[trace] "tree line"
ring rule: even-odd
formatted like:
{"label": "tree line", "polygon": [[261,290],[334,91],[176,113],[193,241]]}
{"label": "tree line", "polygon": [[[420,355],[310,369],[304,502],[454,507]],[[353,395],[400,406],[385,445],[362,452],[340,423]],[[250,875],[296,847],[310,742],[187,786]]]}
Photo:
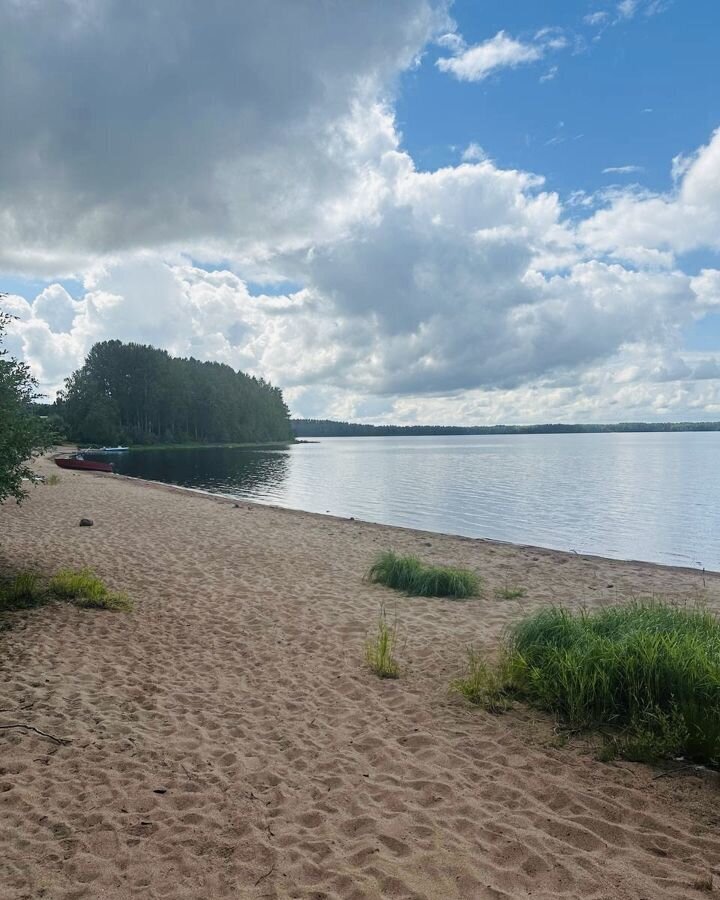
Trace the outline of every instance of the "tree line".
{"label": "tree line", "polygon": [[189,358],[172,358],[167,351],[146,345],[111,340],[94,344],[82,366],[69,377],[53,408],[62,420],[67,437],[76,442],[106,444],[129,443],[144,444],[198,442],[216,443],[235,442],[241,443],[284,442],[292,439],[288,411],[280,390],[265,381],[234,370],[228,365]]}
{"label": "tree line", "polygon": [[548,434],[557,433],[598,433],[655,432],[720,431],[720,422],[687,422],[655,423],[633,422],[610,424],[562,424],[473,426],[393,425],[373,425],[321,419],[291,419],[291,424],[295,437],[367,436],[460,435]]}

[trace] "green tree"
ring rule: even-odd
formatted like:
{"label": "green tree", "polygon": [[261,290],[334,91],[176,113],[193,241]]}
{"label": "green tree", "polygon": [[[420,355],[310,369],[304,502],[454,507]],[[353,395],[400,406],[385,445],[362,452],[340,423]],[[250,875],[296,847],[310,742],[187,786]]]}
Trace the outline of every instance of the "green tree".
{"label": "green tree", "polygon": [[171,357],[167,351],[140,344],[112,340],[94,344],[82,367],[67,379],[57,407],[73,440],[91,443],[172,443],[189,441],[208,442],[280,442],[292,439],[287,408],[279,390],[263,380],[252,377],[219,363]]}
{"label": "green tree", "polygon": [[8,356],[7,350],[2,348],[3,336],[12,317],[0,311],[0,503],[12,496],[19,504],[27,494],[22,482],[26,479],[33,483],[37,478],[29,464],[32,458],[43,452],[52,444],[53,436],[46,422],[32,412],[32,402],[40,396],[37,392],[37,384],[26,364]]}

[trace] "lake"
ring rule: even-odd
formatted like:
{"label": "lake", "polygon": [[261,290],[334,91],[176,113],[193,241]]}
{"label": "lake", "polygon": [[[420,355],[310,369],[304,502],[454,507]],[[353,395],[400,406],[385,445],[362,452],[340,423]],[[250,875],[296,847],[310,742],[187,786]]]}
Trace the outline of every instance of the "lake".
{"label": "lake", "polygon": [[278,450],[219,449],[165,450],[126,453],[112,458],[119,473],[195,488],[235,498],[382,523],[614,557],[720,570],[720,433],[687,433],[673,433],[327,438]]}

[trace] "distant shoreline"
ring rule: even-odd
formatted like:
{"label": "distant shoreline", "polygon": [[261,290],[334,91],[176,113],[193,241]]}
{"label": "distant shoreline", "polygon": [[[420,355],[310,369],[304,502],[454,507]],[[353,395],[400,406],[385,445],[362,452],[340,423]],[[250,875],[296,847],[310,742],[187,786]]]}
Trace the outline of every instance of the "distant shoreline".
{"label": "distant shoreline", "polygon": [[597,424],[550,423],[535,425],[453,426],[429,425],[376,425],[329,420],[307,419],[291,419],[291,425],[296,438],[319,437],[404,436],[498,435],[570,434],[701,432],[720,432],[720,421],[654,423],[636,422]]}

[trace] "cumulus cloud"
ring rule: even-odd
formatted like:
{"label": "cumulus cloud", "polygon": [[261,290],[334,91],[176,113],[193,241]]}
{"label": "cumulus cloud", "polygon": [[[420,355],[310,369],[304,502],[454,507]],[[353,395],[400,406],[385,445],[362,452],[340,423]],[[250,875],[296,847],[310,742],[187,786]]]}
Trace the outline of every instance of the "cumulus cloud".
{"label": "cumulus cloud", "polygon": [[708,143],[691,156],[683,158],[681,166],[673,160],[673,173],[677,182],[674,191],[665,194],[637,193],[633,190],[616,193],[607,207],[598,211],[580,226],[579,233],[581,240],[596,252],[617,252],[623,248],[640,248],[681,253],[703,247],[720,250],[720,129],[717,129]]}
{"label": "cumulus cloud", "polygon": [[[422,172],[402,146],[393,115],[394,81],[436,37],[457,62],[473,50],[455,39],[444,8],[419,0],[354,5],[336,17],[303,0],[279,4],[287,15],[269,19],[262,4],[206,4],[202,9],[161,3],[139,18],[118,2],[69,1],[46,14],[33,4],[4,5],[0,31],[11,49],[0,56],[0,74],[18,89],[0,95],[7,136],[0,154],[0,266],[33,274],[75,272],[84,288],[72,296],[58,283],[32,297],[3,300],[18,317],[9,337],[11,349],[26,358],[51,393],[98,339],[116,338],[154,343],[175,354],[224,361],[281,385],[295,413],[408,421],[521,421],[677,417],[720,410],[717,358],[682,353],[683,328],[720,308],[720,271],[709,266],[693,277],[676,268],[676,255],[698,247],[720,248],[720,131],[698,150],[674,161],[675,187],[665,195],[625,188],[563,202],[537,174],[500,167],[473,142],[458,165]],[[510,62],[499,46],[465,62],[478,79]],[[542,31],[527,45],[503,34],[503,40],[548,53],[565,39],[556,32]],[[124,52],[127,80],[118,75]]]}
{"label": "cumulus cloud", "polygon": [[277,0],[270,15],[265,0],[234,4],[216,0],[200,5],[169,0],[129,5],[122,0],[59,0],[53,4],[0,3],[0,82],[8,88],[0,93],[3,138],[0,147],[0,266],[8,270],[54,275],[82,271],[98,255],[151,246],[178,246],[202,258],[255,257],[319,239],[344,225],[339,213],[351,217],[358,210],[337,198],[350,196],[362,207],[364,164],[375,156],[385,137],[375,128],[377,111],[388,99],[394,78],[412,63],[428,39],[448,25],[443,3],[421,0],[343,2],[332,12],[312,0]]}

